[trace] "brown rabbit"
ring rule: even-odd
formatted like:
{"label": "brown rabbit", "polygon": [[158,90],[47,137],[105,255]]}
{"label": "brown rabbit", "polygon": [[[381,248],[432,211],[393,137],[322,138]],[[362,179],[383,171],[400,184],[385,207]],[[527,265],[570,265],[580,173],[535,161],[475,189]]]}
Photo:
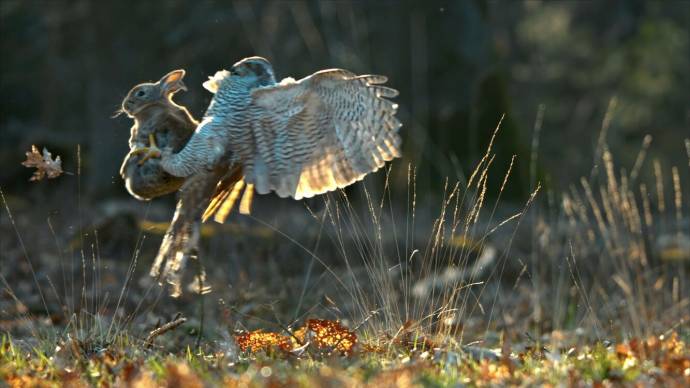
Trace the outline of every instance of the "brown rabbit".
{"label": "brown rabbit", "polygon": [[146,200],[176,191],[182,186],[185,178],[178,178],[168,174],[160,166],[160,148],[170,148],[174,152],[181,150],[190,138],[198,123],[186,108],[176,104],[171,97],[180,90],[187,90],[182,80],[185,74],[185,70],[176,70],[169,73],[155,83],[142,83],[132,88],[122,103],[122,111],[134,120],[129,141],[130,150],[121,166],[120,173],[124,180],[127,190],[136,198]]}

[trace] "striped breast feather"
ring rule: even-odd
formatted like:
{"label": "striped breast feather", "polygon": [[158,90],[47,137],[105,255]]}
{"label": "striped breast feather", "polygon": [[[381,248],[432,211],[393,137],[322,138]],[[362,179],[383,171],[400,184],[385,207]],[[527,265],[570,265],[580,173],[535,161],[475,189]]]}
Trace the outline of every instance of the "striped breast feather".
{"label": "striped breast feather", "polygon": [[316,195],[348,186],[381,167],[388,161],[400,156],[400,138],[398,131],[401,125],[396,115],[398,105],[387,99],[397,96],[397,90],[382,85],[387,81],[386,77],[375,75],[358,76],[346,70],[332,69],[318,72],[298,81],[290,81],[252,91],[252,124],[246,129],[252,132],[252,154],[244,154],[242,162],[245,168],[245,177],[248,183],[253,183],[258,193],[276,192],[279,196],[299,199]]}

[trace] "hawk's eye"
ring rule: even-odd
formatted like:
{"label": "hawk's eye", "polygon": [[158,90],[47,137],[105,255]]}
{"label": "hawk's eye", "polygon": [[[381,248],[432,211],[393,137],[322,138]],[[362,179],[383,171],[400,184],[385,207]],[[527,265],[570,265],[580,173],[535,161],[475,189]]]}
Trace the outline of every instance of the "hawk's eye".
{"label": "hawk's eye", "polygon": [[147,93],[143,90],[139,90],[136,94],[137,97],[142,97]]}

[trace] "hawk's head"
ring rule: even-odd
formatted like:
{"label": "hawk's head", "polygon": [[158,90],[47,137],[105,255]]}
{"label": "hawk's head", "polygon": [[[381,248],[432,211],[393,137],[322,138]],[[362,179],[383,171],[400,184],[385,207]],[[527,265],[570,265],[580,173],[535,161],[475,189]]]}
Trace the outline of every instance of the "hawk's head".
{"label": "hawk's head", "polygon": [[272,65],[264,58],[257,56],[246,58],[234,64],[230,71],[231,76],[236,77],[241,77],[244,81],[253,86],[265,86],[272,85],[276,83]]}

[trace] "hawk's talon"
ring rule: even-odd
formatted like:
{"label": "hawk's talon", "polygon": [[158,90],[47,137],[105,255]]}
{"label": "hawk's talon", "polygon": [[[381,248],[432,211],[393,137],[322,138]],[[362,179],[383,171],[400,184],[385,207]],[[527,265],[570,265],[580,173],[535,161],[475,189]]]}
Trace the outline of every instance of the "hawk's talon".
{"label": "hawk's talon", "polygon": [[139,148],[131,152],[135,154],[144,154],[144,157],[137,163],[142,166],[146,161],[152,158],[161,158],[162,153],[160,149],[156,146],[155,138],[153,134],[149,134],[149,140],[150,144],[149,147],[145,147]]}

